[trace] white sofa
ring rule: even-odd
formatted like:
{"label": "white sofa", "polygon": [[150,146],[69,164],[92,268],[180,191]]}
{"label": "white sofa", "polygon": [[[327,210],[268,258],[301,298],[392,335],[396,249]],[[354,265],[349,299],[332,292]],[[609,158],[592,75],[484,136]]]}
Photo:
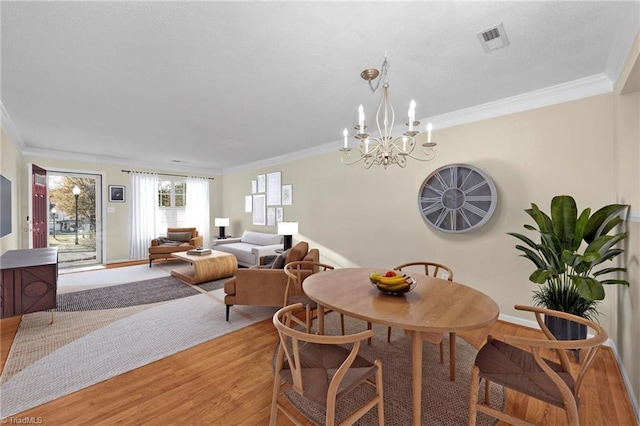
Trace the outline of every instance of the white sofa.
{"label": "white sofa", "polygon": [[277,255],[276,250],[281,250],[284,248],[281,235],[248,231],[244,231],[241,237],[215,240],[213,250],[230,253],[235,256],[239,265],[249,267],[262,264],[262,259],[266,256],[272,256]]}

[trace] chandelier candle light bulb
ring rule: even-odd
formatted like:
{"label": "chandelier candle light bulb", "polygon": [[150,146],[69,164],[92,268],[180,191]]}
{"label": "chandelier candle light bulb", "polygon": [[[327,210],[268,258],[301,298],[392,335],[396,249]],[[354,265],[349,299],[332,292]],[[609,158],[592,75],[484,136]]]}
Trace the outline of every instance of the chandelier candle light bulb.
{"label": "chandelier candle light bulb", "polygon": [[361,103],[358,108],[359,120],[359,133],[364,133],[364,123],[365,117],[364,113],[363,106]]}
{"label": "chandelier candle light bulb", "polygon": [[345,149],[348,148],[348,131],[346,127],[343,131],[344,141],[344,147]]}
{"label": "chandelier candle light bulb", "polygon": [[426,129],[428,133],[427,139],[427,143],[431,143],[431,136],[432,126],[433,128],[432,123],[428,123],[426,127]]}
{"label": "chandelier candle light bulb", "polygon": [[409,118],[409,131],[413,131],[413,129],[415,118],[415,107],[416,105],[414,100],[412,99],[410,103],[410,107],[408,112]]}

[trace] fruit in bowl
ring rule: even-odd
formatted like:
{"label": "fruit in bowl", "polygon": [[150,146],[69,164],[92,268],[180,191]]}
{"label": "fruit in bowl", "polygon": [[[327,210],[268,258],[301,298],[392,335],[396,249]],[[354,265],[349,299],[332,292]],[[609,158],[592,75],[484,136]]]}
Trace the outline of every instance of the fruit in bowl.
{"label": "fruit in bowl", "polygon": [[372,283],[379,291],[390,294],[401,294],[410,291],[416,283],[414,279],[405,275],[399,275],[394,271],[389,271],[384,274],[380,274],[376,272],[371,273],[369,278]]}

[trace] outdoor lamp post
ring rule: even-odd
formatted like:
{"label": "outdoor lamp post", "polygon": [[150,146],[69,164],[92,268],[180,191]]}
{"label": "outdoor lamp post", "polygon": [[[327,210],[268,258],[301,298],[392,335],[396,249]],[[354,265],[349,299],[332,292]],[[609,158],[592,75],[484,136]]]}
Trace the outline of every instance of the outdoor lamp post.
{"label": "outdoor lamp post", "polygon": [[78,198],[81,192],[80,188],[77,186],[75,186],[72,191],[73,194],[75,198],[75,245],[79,245],[78,238]]}
{"label": "outdoor lamp post", "polygon": [[51,213],[53,225],[53,237],[55,240],[56,234],[55,235],[56,217],[57,211],[54,206],[51,210]]}

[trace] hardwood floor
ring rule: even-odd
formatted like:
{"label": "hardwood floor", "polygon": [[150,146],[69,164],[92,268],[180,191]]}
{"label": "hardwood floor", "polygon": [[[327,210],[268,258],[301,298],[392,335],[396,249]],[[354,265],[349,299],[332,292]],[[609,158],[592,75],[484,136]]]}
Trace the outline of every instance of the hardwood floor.
{"label": "hardwood floor", "polygon": [[[171,424],[197,425],[265,425],[269,423],[270,404],[273,375],[270,367],[277,336],[269,319],[150,364],[19,414],[13,418],[40,417],[45,425]],[[581,394],[580,418],[583,425],[637,425],[633,410],[613,354],[609,348],[602,347],[585,381]],[[566,425],[565,413],[557,408],[507,391],[507,411],[540,425]],[[459,335],[477,347],[482,344],[488,332],[497,338],[509,334],[532,336],[539,332],[524,327],[498,321],[489,330]],[[19,321],[19,317],[0,320],[1,339],[0,364],[4,364]],[[293,424],[283,415],[279,415],[277,425]]]}

